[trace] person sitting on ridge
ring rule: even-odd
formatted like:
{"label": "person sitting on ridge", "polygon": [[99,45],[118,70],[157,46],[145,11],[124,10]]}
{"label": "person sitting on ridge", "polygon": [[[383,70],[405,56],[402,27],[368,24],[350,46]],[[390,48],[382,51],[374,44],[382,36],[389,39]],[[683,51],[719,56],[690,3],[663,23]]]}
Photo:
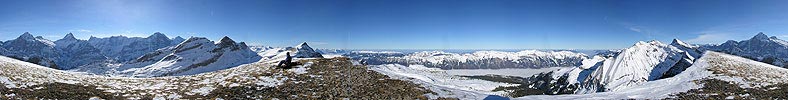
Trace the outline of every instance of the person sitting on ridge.
{"label": "person sitting on ridge", "polygon": [[286,53],[286,58],[284,60],[280,61],[278,65],[277,66],[277,67],[282,68],[291,68],[289,67],[293,66],[292,57],[291,57],[289,52]]}

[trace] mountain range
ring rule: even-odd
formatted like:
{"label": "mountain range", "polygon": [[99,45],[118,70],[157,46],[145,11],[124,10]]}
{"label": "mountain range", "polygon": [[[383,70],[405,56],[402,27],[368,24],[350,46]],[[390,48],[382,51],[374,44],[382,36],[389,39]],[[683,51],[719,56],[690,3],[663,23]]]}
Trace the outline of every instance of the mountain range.
{"label": "mountain range", "polygon": [[[115,36],[103,38],[92,37],[87,40],[79,40],[70,33],[55,42],[26,32],[16,39],[0,42],[0,68],[0,82],[6,86],[0,88],[1,98],[8,95],[8,89],[21,89],[13,91],[36,91],[40,87],[49,88],[47,84],[87,86],[99,86],[93,91],[106,91],[100,94],[126,94],[120,97],[145,97],[149,95],[171,99],[218,96],[209,94],[235,93],[241,90],[246,98],[255,98],[248,94],[295,91],[302,88],[283,89],[278,87],[296,87],[313,82],[338,81],[343,83],[316,83],[311,89],[338,86],[351,86],[367,89],[371,86],[386,84],[380,82],[394,79],[419,85],[404,88],[421,90],[427,89],[435,92],[418,94],[436,98],[445,97],[468,99],[482,99],[491,95],[499,95],[521,99],[581,99],[585,98],[614,99],[628,98],[637,99],[670,98],[688,99],[692,98],[745,99],[776,99],[783,98],[787,76],[788,42],[760,32],[749,40],[736,41],[732,40],[718,45],[696,45],[676,39],[667,44],[656,40],[635,42],[631,47],[614,50],[600,50],[591,55],[568,50],[476,51],[465,53],[455,53],[440,51],[423,51],[408,53],[388,51],[343,50],[333,49],[315,49],[305,42],[292,47],[249,46],[244,42],[237,42],[226,36],[214,42],[204,37],[170,38],[158,32],[144,38],[136,37]],[[480,71],[492,71],[502,73],[519,69],[529,69],[528,71],[545,71],[540,73],[518,76],[510,76],[494,74],[471,74]],[[275,69],[273,65],[286,58],[288,53],[300,64],[291,69]],[[377,89],[391,89],[397,86],[384,86]],[[449,75],[456,70],[460,75]],[[376,84],[355,84],[360,82]],[[349,78],[357,81],[347,82]],[[294,95],[278,95],[288,97]],[[360,81],[356,79],[370,79]],[[148,91],[153,94],[139,91]]]}
{"label": "mountain range", "polygon": [[759,61],[786,68],[788,68],[788,41],[780,39],[775,36],[770,37],[765,34],[761,32],[755,36],[747,40],[738,41],[730,40],[724,43],[717,45],[702,45],[701,48],[703,50],[708,50],[721,52],[735,55]]}
{"label": "mountain range", "polygon": [[[149,36],[144,38],[138,37],[115,36],[103,38],[92,37],[87,40],[82,40],[75,38],[73,34],[69,33],[64,37],[54,42],[40,37],[35,37],[31,34],[26,32],[15,39],[3,42],[0,51],[1,55],[57,69],[101,75],[132,77],[150,77],[171,76],[190,75],[219,70],[256,62],[264,58],[257,53],[263,51],[253,51],[245,42],[237,42],[226,36],[215,42],[202,37],[191,37],[187,40],[180,37],[169,38],[162,33],[156,32]],[[283,57],[285,52],[292,52],[296,58],[304,58],[323,57],[304,42],[296,47],[272,48],[281,50],[272,56]]]}

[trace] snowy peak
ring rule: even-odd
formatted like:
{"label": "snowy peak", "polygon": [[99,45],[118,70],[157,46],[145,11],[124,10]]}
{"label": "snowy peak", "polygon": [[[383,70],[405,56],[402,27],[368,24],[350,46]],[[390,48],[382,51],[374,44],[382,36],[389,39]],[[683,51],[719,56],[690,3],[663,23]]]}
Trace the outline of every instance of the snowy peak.
{"label": "snowy peak", "polygon": [[323,58],[322,54],[321,54],[317,52],[312,48],[305,42],[304,42],[300,44],[296,46],[295,45],[296,52],[293,56],[297,58]]}
{"label": "snowy peak", "polygon": [[678,39],[673,39],[671,43],[671,45],[679,45],[683,46],[690,47],[690,45]]}
{"label": "snowy peak", "polygon": [[229,48],[229,50],[234,51],[242,49],[247,49],[248,51],[248,45],[247,47],[245,43],[241,44],[239,44],[234,41],[228,37],[226,36],[221,39],[220,40],[216,45],[218,48],[215,49],[214,52],[221,49]]}
{"label": "snowy peak", "polygon": [[161,38],[170,39],[168,38],[167,37],[167,36],[159,32],[155,32],[155,33],[151,35],[148,37],[146,38],[150,39],[154,39],[153,38],[157,39]]}
{"label": "snowy peak", "polygon": [[179,36],[176,37],[171,39],[172,40],[170,44],[173,45],[177,45],[184,41],[185,41],[185,39]]}
{"label": "snowy peak", "polygon": [[244,42],[240,42],[238,45],[242,48],[249,48],[249,46]]}
{"label": "snowy peak", "polygon": [[652,41],[647,43],[642,41],[633,46],[625,49],[615,57],[606,60],[584,80],[582,88],[578,93],[590,93],[604,91],[615,91],[620,90],[641,84],[645,82],[661,78],[672,68],[677,67],[685,68],[689,65],[677,64],[685,60],[689,61],[684,63],[691,63],[693,58],[686,56],[685,52],[671,45],[667,45],[657,41]]}
{"label": "snowy peak", "polygon": [[235,41],[234,41],[230,38],[227,36],[225,36],[219,40],[217,44],[223,47],[235,45]]}
{"label": "snowy peak", "polygon": [[180,36],[177,36],[171,40],[182,40],[180,41],[186,40]]}
{"label": "snowy peak", "polygon": [[753,40],[767,40],[770,38],[762,32],[760,32],[752,38],[750,39]]}
{"label": "snowy peak", "polygon": [[243,64],[247,64],[252,62],[259,61],[261,57],[246,47],[245,43],[236,43],[227,37],[223,38],[217,44],[203,37],[192,37],[174,47],[170,47],[158,50],[141,57],[136,60],[137,62],[128,63],[128,65],[146,65],[144,66],[128,66],[135,69],[124,71],[128,74],[135,77],[147,77],[168,76],[189,75],[218,70],[230,68]]}
{"label": "snowy peak", "polygon": [[63,38],[61,39],[66,40],[77,40],[72,33],[67,33],[69,34],[65,34],[67,35]]}
{"label": "snowy peak", "polygon": [[175,46],[174,50],[175,52],[179,52],[188,50],[196,48],[200,46],[207,45],[211,45],[212,42],[206,38],[202,37],[192,37],[186,40],[182,43],[176,46]]}
{"label": "snowy peak", "polygon": [[33,35],[28,32],[26,32],[24,33],[17,38],[17,40],[34,40],[35,38]]}
{"label": "snowy peak", "polygon": [[296,46],[296,48],[300,48],[299,49],[301,48],[308,49],[313,49],[305,42],[302,43]]}
{"label": "snowy peak", "polygon": [[174,41],[180,41],[178,43],[185,41],[185,39],[179,36],[175,36],[177,37],[171,39]]}

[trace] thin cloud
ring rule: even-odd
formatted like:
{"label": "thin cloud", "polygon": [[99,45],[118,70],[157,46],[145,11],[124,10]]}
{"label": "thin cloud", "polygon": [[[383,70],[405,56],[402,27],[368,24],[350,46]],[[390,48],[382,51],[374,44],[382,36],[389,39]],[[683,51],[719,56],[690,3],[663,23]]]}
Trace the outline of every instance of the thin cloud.
{"label": "thin cloud", "polygon": [[629,30],[636,32],[642,33],[641,32],[643,31],[641,29],[634,27],[629,27]]}
{"label": "thin cloud", "polygon": [[330,43],[325,42],[307,42],[308,44],[313,45],[326,45]]}
{"label": "thin cloud", "polygon": [[717,44],[722,43],[726,41],[731,39],[730,33],[703,33],[694,38],[687,40],[687,42],[695,44]]}
{"label": "thin cloud", "polygon": [[648,28],[641,26],[629,23],[623,22],[619,23],[621,25],[625,28],[631,31],[642,34],[648,38],[653,39],[654,39],[654,35],[658,35],[663,36],[665,35],[661,34],[657,31],[648,29]]}
{"label": "thin cloud", "polygon": [[100,38],[107,37],[118,36],[135,37],[146,37],[152,34],[133,33],[135,32],[132,31],[125,31],[121,33],[97,33],[91,34],[90,33],[91,37],[96,37]]}
{"label": "thin cloud", "polygon": [[75,29],[71,30],[68,31],[72,32],[78,32],[87,33],[94,32],[92,30],[82,29]]}

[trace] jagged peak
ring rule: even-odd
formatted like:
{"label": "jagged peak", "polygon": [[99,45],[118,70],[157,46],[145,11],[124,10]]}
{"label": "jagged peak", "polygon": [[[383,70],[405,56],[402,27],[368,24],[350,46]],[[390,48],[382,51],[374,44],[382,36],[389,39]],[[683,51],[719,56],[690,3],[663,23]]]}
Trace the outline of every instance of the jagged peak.
{"label": "jagged peak", "polygon": [[207,38],[203,37],[190,37],[190,38],[185,40],[184,43],[195,42],[195,41],[208,40],[209,41]]}
{"label": "jagged peak", "polygon": [[244,42],[240,42],[239,44],[241,48],[248,48],[248,45]]}
{"label": "jagged peak", "polygon": [[762,32],[760,32],[751,39],[753,40],[758,40],[769,39],[769,37]]}
{"label": "jagged peak", "polygon": [[654,44],[664,44],[659,41],[657,40],[652,40],[650,41],[649,42],[649,43]]}
{"label": "jagged peak", "polygon": [[72,33],[67,33],[65,37],[61,39],[66,40],[76,40],[76,39]]}
{"label": "jagged peak", "polygon": [[172,39],[174,40],[186,40],[180,36],[177,36]]}
{"label": "jagged peak", "polygon": [[652,40],[648,42],[642,41],[640,41],[633,46],[646,45],[655,45],[664,44],[656,40]]}
{"label": "jagged peak", "polygon": [[298,48],[312,48],[306,43],[308,42],[304,42],[296,46]]}
{"label": "jagged peak", "polygon": [[219,40],[217,44],[232,44],[236,42],[227,36],[225,36]]}
{"label": "jagged peak", "polygon": [[17,38],[18,39],[28,40],[31,39],[35,39],[35,37],[31,34],[28,32],[26,32],[24,33]]}
{"label": "jagged peak", "polygon": [[671,45],[676,45],[687,46],[691,46],[685,42],[682,41],[678,39],[673,39],[671,43]]}
{"label": "jagged peak", "polygon": [[167,37],[167,36],[159,32],[156,32],[154,33],[147,38],[165,38],[170,39],[168,38]]}

